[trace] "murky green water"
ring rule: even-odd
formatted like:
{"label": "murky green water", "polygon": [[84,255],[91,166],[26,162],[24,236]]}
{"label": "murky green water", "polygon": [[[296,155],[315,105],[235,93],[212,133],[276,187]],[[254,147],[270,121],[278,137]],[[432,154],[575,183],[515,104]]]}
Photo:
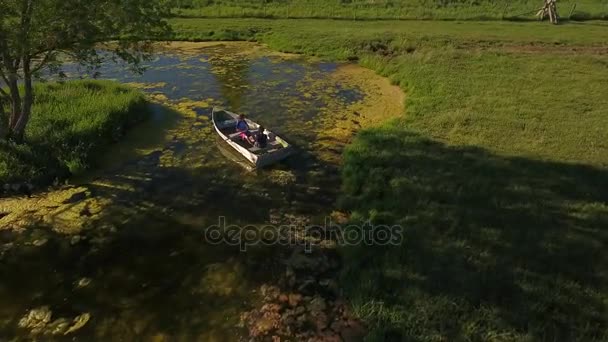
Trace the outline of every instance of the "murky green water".
{"label": "murky green water", "polygon": [[[102,77],[128,82],[138,82],[165,105],[154,105],[154,117],[110,152],[103,168],[74,190],[78,195],[70,200],[56,199],[50,194],[36,200],[22,215],[33,219],[16,220],[14,225],[22,230],[0,230],[0,340],[37,336],[43,340],[56,340],[175,341],[215,341],[237,340],[242,332],[236,327],[240,314],[251,305],[252,291],[281,272],[281,246],[253,246],[245,253],[235,246],[208,244],[202,231],[224,216],[229,224],[264,225],[273,222],[302,218],[320,220],[331,212],[339,189],[338,166],[323,160],[323,153],[340,153],[339,149],[316,149],[317,135],[335,120],[341,120],[352,105],[365,101],[367,95],[358,85],[332,76],[339,65],[277,55],[250,43],[206,46],[189,45],[186,50],[168,46],[151,63],[144,75],[132,75],[117,65],[103,65]],[[267,169],[249,172],[230,159],[231,150],[216,139],[209,117],[213,105],[219,105],[248,116],[282,135],[298,147],[298,153],[284,162]],[[31,329],[19,328],[19,321],[29,310],[47,306],[53,313],[43,332],[32,336]],[[48,326],[61,317],[70,320],[85,313],[90,314],[90,322],[74,333],[49,335]]]}

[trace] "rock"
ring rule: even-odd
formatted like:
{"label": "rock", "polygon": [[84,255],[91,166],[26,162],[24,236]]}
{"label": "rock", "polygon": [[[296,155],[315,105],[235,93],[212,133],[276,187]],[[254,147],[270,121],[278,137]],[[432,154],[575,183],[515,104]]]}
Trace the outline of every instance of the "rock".
{"label": "rock", "polygon": [[315,296],[306,306],[309,311],[315,313],[324,311],[327,307],[325,300],[321,297],[319,296]]}
{"label": "rock", "polygon": [[292,310],[287,310],[282,314],[281,318],[281,322],[282,324],[287,326],[291,325],[295,323],[295,316],[294,318],[295,312]]}
{"label": "rock", "polygon": [[43,238],[41,239],[37,239],[32,242],[33,245],[37,247],[40,247],[44,245],[48,242],[48,240],[47,238]]}
{"label": "rock", "polygon": [[282,216],[280,211],[276,209],[271,209],[269,215],[269,222],[272,224],[277,225],[281,223],[281,220]]}
{"label": "rock", "polygon": [[69,329],[70,323],[69,319],[64,318],[60,318],[48,324],[45,329],[45,334],[58,335],[64,334],[67,329]]}
{"label": "rock", "polygon": [[293,293],[288,296],[289,305],[292,307],[296,307],[302,300],[302,295],[300,294]]}
{"label": "rock", "polygon": [[296,324],[300,326],[305,325],[308,320],[307,316],[305,315],[299,315],[301,316],[297,316],[296,320]]}
{"label": "rock", "polygon": [[266,301],[271,301],[276,300],[279,296],[280,292],[279,288],[275,286],[270,286],[265,284],[260,287],[260,292]]}
{"label": "rock", "polygon": [[79,235],[74,235],[70,240],[70,244],[73,245],[74,245],[78,244],[81,240],[82,237]]}
{"label": "rock", "polygon": [[13,242],[9,242],[11,243],[8,243],[0,245],[0,255],[10,250],[14,247],[14,243]]}
{"label": "rock", "polygon": [[91,282],[92,280],[89,278],[83,277],[85,278],[81,278],[77,283],[77,287],[80,288],[84,288],[88,286]]}
{"label": "rock", "polygon": [[256,336],[264,335],[271,331],[271,330],[275,328],[275,322],[272,318],[268,317],[263,317],[263,318],[257,321],[255,325],[255,329],[257,333]]}
{"label": "rock", "polygon": [[281,308],[278,304],[271,303],[267,303],[262,306],[261,311],[265,313],[269,313],[278,312],[282,309]]}
{"label": "rock", "polygon": [[321,331],[328,327],[329,324],[327,315],[323,312],[315,312],[312,316],[311,314],[311,319],[313,323],[317,330],[317,331]]}
{"label": "rock", "polygon": [[307,195],[308,194],[313,195],[317,193],[321,190],[320,187],[312,186],[308,187],[306,190]]}
{"label": "rock", "polygon": [[298,316],[305,314],[306,310],[306,308],[302,306],[300,306],[295,308],[294,313],[297,317]]}
{"label": "rock", "polygon": [[52,312],[48,306],[44,306],[37,308],[30,311],[23,317],[22,317],[17,325],[21,328],[30,329],[33,334],[37,334],[43,331],[43,330],[51,320],[52,316]]}
{"label": "rock", "polygon": [[348,223],[350,219],[348,214],[343,212],[337,211],[333,211],[330,216],[331,220],[331,222],[335,224],[342,225]]}
{"label": "rock", "polygon": [[73,320],[73,325],[63,334],[65,335],[69,334],[78,330],[82,328],[89,321],[91,317],[89,313],[85,313],[78,316]]}
{"label": "rock", "polygon": [[279,299],[278,297],[279,302],[285,303],[289,302],[289,298],[288,295],[284,294],[279,295]]}
{"label": "rock", "polygon": [[363,339],[366,334],[366,330],[364,326],[358,322],[354,322],[349,324],[349,326],[342,329],[341,334],[340,334],[344,342],[356,342],[363,341]]}

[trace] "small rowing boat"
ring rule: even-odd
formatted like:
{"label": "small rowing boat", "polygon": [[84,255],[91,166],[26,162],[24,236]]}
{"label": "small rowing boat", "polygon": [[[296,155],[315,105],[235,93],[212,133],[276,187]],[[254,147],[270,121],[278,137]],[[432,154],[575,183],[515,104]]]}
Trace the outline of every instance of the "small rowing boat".
{"label": "small rowing boat", "polygon": [[[236,129],[236,125],[239,115],[219,108],[214,108],[212,112],[212,120],[216,131],[222,140],[227,143],[240,154],[242,155],[257,168],[266,166],[275,163],[288,157],[293,151],[293,147],[280,137],[267,130],[264,132],[268,137],[267,147],[261,148],[253,146],[248,142],[241,139],[240,134]],[[260,125],[246,118],[246,121],[252,134],[257,134]]]}

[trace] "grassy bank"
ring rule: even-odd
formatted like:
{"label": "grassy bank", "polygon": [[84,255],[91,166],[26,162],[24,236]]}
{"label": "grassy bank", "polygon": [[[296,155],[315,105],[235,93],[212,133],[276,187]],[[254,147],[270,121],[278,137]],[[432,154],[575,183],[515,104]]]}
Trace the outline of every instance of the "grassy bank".
{"label": "grassy bank", "polygon": [[357,247],[344,250],[346,266],[342,284],[360,315],[376,328],[371,335],[381,341],[388,335],[415,340],[557,340],[602,341],[608,338],[607,304],[608,265],[604,246],[608,239],[608,129],[608,120],[603,109],[608,103],[603,90],[608,84],[600,77],[607,61],[605,57],[427,51],[422,55],[399,56],[387,64],[383,58],[369,58],[368,64],[408,88],[407,117],[361,132],[345,156],[343,206],[354,211],[355,219],[402,225],[405,231],[405,244],[394,247]]}
{"label": "grassy bank", "polygon": [[[505,0],[491,1],[487,0],[473,1],[451,0],[436,1],[426,0],[402,0],[380,1],[352,0],[348,1],[334,0],[298,0],[276,1],[228,0],[175,0],[173,14],[185,17],[205,17],[244,18],[248,17],[265,18],[308,18],[364,20],[375,19],[399,19],[468,20],[475,19],[496,20],[513,18],[526,19],[534,18],[535,10],[541,7],[543,1],[535,0],[529,0],[509,1]],[[608,19],[608,2],[604,0],[559,0],[558,5],[558,11],[561,17],[575,20]]]}
{"label": "grassy bank", "polygon": [[406,231],[402,246],[351,247],[342,249],[345,264],[341,285],[359,315],[365,319],[371,328],[370,341],[396,340],[431,341],[447,340],[600,341],[608,339],[608,256],[604,248],[608,240],[608,119],[605,115],[608,59],[604,23],[573,24],[554,27],[535,23],[475,22],[387,22],[285,21],[243,20],[227,24],[219,20],[173,20],[180,39],[255,39],[283,51],[304,53],[331,59],[357,60],[400,85],[407,92],[406,113],[402,118],[362,131],[345,153],[343,207],[353,213],[353,220],[402,225]]}
{"label": "grassy bank", "polygon": [[56,179],[62,179],[72,174],[78,174],[92,165],[105,146],[119,139],[124,133],[126,129],[144,118],[146,113],[144,96],[139,92],[109,81],[71,81],[64,83],[37,84],[35,91],[36,96],[31,121],[26,130],[26,143],[21,145],[4,142],[0,143],[0,184],[20,182],[32,182],[40,185],[49,183]]}

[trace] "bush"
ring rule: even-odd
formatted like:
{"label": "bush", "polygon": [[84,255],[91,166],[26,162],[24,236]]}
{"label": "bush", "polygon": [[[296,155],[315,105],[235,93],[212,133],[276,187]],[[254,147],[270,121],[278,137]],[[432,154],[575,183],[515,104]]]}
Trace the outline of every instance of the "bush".
{"label": "bush", "polygon": [[111,81],[72,81],[64,83],[38,84],[35,89],[35,99],[31,120],[26,130],[25,143],[21,145],[8,142],[0,142],[0,184],[29,182],[41,185],[48,184],[56,179],[64,179],[68,176],[78,174],[89,168],[106,146],[120,139],[128,128],[145,118],[146,112],[145,97],[139,92]]}

